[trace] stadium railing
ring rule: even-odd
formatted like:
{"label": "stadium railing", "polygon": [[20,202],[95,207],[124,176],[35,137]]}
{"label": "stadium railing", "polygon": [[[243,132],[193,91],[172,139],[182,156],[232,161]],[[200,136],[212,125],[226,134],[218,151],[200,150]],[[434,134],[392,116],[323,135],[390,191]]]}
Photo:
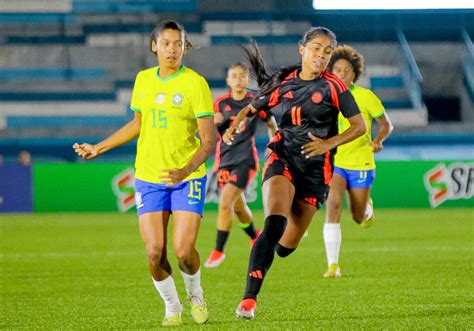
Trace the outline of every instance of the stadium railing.
{"label": "stadium railing", "polygon": [[406,120],[414,125],[424,125],[428,124],[427,108],[423,101],[422,92],[420,84],[423,82],[423,78],[414,56],[403,32],[399,29],[397,32],[397,37],[401,47],[403,56],[402,70],[401,72],[405,86],[412,104],[412,110],[402,115]]}
{"label": "stadium railing", "polygon": [[474,104],[474,46],[472,41],[469,35],[464,28],[461,32],[462,38],[466,46],[467,52],[468,53],[464,61],[463,65],[464,79],[463,79],[466,90],[472,104]]}

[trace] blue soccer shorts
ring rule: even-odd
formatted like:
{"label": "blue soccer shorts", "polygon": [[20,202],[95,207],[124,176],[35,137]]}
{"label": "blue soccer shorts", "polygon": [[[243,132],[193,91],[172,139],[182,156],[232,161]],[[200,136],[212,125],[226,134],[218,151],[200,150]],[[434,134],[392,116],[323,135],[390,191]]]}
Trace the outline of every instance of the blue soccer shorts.
{"label": "blue soccer shorts", "polygon": [[371,187],[375,179],[375,169],[367,170],[350,170],[342,168],[335,166],[333,174],[337,174],[344,178],[347,183],[347,189],[366,189]]}
{"label": "blue soccer shorts", "polygon": [[164,184],[149,183],[138,179],[135,180],[135,197],[138,217],[146,213],[164,211],[185,211],[197,213],[202,217],[203,213],[205,197],[207,176],[190,180],[172,186],[168,186]]}

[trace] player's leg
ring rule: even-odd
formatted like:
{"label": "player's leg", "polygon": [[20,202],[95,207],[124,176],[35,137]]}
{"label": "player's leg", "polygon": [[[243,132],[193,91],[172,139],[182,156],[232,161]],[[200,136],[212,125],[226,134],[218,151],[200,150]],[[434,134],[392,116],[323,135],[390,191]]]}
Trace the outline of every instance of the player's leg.
{"label": "player's leg", "polygon": [[287,226],[283,235],[276,247],[275,252],[281,257],[286,257],[292,253],[297,247],[300,241],[304,235],[314,215],[318,209],[315,205],[303,200],[295,198],[292,205],[290,215]]}
{"label": "player's leg", "polygon": [[164,301],[166,309],[165,317],[163,321],[163,325],[178,325],[182,324],[181,315],[182,306],[179,300],[174,281],[171,268],[167,258],[167,229],[170,213],[170,195],[165,185],[159,185],[142,181],[137,179],[135,186],[135,194],[137,205],[137,213],[139,217],[140,232],[145,245],[150,272],[156,289]]}
{"label": "player's leg", "polygon": [[182,308],[175,285],[170,265],[167,258],[167,251],[166,247],[167,241],[166,236],[169,217],[169,210],[162,212],[155,212],[143,214],[139,217],[140,227],[140,232],[144,242],[147,253],[148,264],[154,285],[164,302],[166,309],[165,319],[163,321],[163,325],[181,325],[181,312]]}
{"label": "player's leg", "polygon": [[208,319],[208,312],[206,302],[204,301],[203,292],[201,285],[200,266],[200,258],[195,246],[196,241],[199,230],[201,219],[201,215],[191,212],[173,210],[173,245],[178,262],[185,285],[188,297],[191,307],[191,313],[195,321],[199,324],[205,323]]}
{"label": "player's leg", "polygon": [[353,220],[365,228],[370,227],[373,223],[375,219],[374,217],[373,204],[372,200],[370,197],[370,193],[375,177],[375,170],[369,170],[367,171],[352,171],[350,183],[348,186],[349,204]]}
{"label": "player's leg", "polygon": [[342,239],[342,235],[340,226],[340,222],[343,206],[344,195],[347,187],[346,175],[343,169],[336,167],[332,179],[328,197],[326,204],[326,219],[323,228],[323,237],[325,245],[328,269],[324,274],[324,278],[329,278],[340,277],[339,255]]}
{"label": "player's leg", "polygon": [[241,189],[231,183],[227,182],[223,187],[220,199],[217,224],[217,232],[215,249],[211,253],[205,264],[205,267],[212,268],[219,266],[225,260],[224,248],[228,238],[232,224],[232,220],[234,212],[234,205],[239,196],[243,193]]}
{"label": "player's leg", "polygon": [[353,220],[359,224],[364,228],[370,227],[373,223],[375,219],[374,216],[373,203],[370,197],[370,188],[363,189],[352,189],[348,191],[349,197],[349,203],[352,216]]}
{"label": "player's leg", "polygon": [[198,179],[194,179],[175,186],[171,198],[171,209],[173,213],[173,246],[185,285],[188,297],[191,307],[191,314],[196,323],[201,324],[205,323],[208,319],[208,312],[207,305],[204,299],[201,285],[200,266],[200,257],[195,245],[200,226],[201,219],[204,206],[205,195],[206,177]]}
{"label": "player's leg", "polygon": [[260,233],[260,230],[256,229],[254,225],[252,212],[246,202],[245,195],[243,191],[236,201],[234,205],[234,210],[239,220],[239,225],[250,238],[251,240],[252,247]]}
{"label": "player's leg", "polygon": [[253,216],[250,209],[246,203],[245,194],[245,190],[248,185],[253,179],[256,173],[256,170],[252,168],[242,167],[236,170],[237,177],[231,176],[230,183],[232,183],[241,189],[241,193],[238,197],[234,204],[234,211],[239,220],[239,225],[250,238],[251,240],[251,245],[253,245],[260,231],[256,230],[253,221]]}
{"label": "player's leg", "polygon": [[245,294],[237,309],[236,313],[238,317],[247,318],[253,318],[256,305],[256,299],[263,283],[264,277],[270,268],[274,258],[274,251],[285,230],[295,192],[294,186],[291,180],[291,175],[286,167],[282,162],[275,158],[270,157],[267,163],[269,166],[264,172],[264,183],[262,189],[265,217],[265,223],[262,232],[256,241],[251,252],[247,278]]}

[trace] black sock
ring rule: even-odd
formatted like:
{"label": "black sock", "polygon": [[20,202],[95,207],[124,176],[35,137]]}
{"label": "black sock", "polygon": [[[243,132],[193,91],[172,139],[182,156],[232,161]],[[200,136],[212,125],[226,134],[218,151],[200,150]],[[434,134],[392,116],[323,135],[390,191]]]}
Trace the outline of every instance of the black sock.
{"label": "black sock", "polygon": [[264,228],[259,238],[255,243],[252,249],[250,259],[247,278],[246,290],[244,295],[244,299],[250,298],[256,299],[263,283],[263,279],[270,267],[273,261],[275,248],[283,234],[286,226],[287,221],[286,217],[279,215],[271,215],[266,218]]}
{"label": "black sock", "polygon": [[249,223],[240,223],[241,228],[242,228],[247,235],[252,239],[255,239],[257,235],[255,227],[253,222]]}
{"label": "black sock", "polygon": [[278,243],[275,249],[275,251],[277,254],[279,256],[283,258],[288,256],[295,251],[296,248],[288,248]]}
{"label": "black sock", "polygon": [[217,231],[216,248],[214,248],[218,251],[222,252],[224,251],[224,247],[228,238],[229,234],[229,231],[225,231],[219,230]]}

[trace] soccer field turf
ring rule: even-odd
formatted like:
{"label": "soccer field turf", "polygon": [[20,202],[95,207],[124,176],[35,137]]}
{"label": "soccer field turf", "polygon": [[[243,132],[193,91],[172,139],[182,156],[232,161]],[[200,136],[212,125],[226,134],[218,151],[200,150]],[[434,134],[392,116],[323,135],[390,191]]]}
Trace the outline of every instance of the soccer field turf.
{"label": "soccer field turf", "polygon": [[[326,264],[322,234],[323,211],[315,216],[309,232],[293,255],[285,259],[276,257],[260,294],[255,320],[247,321],[235,319],[235,309],[243,293],[250,249],[248,239],[235,223],[227,246],[225,262],[216,269],[202,269],[202,283],[210,309],[210,319],[205,326],[196,326],[192,320],[187,303],[183,314],[184,328],[306,330],[316,329],[473,329],[473,209],[407,210],[378,209],[375,227],[363,230],[344,214],[342,225],[343,239],[340,261],[343,277],[338,279],[322,279]],[[107,213],[71,214],[0,215],[1,241],[1,328],[70,329],[147,329],[160,327],[164,312],[163,304],[153,286],[147,269],[145,253],[139,234],[136,217],[133,213],[123,214]],[[198,241],[202,264],[214,246],[216,213],[206,211]],[[169,254],[181,300],[185,300],[184,286],[171,250]],[[262,213],[255,212],[256,225],[262,225]]]}

